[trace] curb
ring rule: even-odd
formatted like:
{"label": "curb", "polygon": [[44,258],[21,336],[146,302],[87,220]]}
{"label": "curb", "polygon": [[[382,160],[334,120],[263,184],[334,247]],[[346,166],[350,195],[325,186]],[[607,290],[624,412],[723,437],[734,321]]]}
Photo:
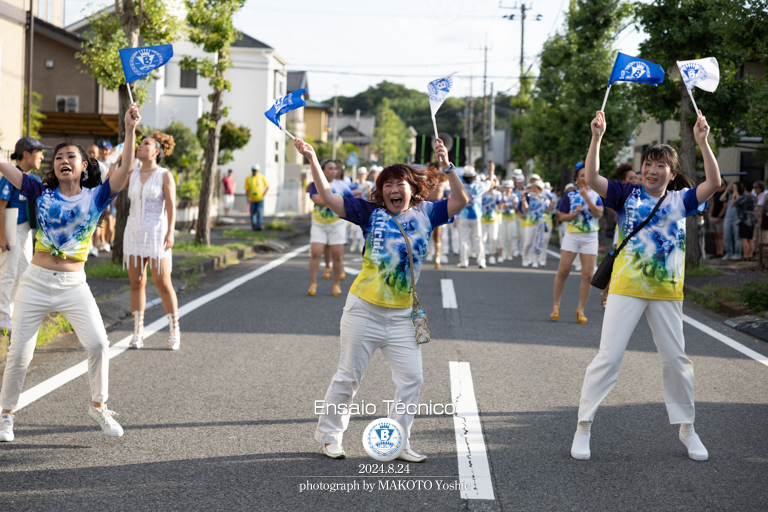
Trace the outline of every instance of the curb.
{"label": "curb", "polygon": [[[718,308],[715,312],[734,317],[723,320],[724,324],[736,330],[757,338],[768,343],[768,320],[762,318],[754,314],[754,312],[744,305],[739,303],[727,301],[720,301],[715,298]],[[684,284],[684,293],[693,292],[703,294],[703,292],[697,287]]]}

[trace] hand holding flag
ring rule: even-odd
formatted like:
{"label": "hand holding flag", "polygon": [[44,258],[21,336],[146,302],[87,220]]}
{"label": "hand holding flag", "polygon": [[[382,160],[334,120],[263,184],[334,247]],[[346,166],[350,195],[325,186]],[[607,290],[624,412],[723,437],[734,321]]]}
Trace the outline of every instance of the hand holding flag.
{"label": "hand holding flag", "polygon": [[[119,53],[126,80],[126,84],[148,76],[150,72],[166,64],[173,56],[173,49],[172,45],[162,45],[158,46],[119,49]],[[127,86],[130,102],[133,105],[134,103],[130,86]]]}
{"label": "hand holding flag", "polygon": [[307,92],[307,89],[298,89],[279,99],[275,103],[269,110],[265,112],[265,116],[273,123],[290,137],[295,140],[297,139],[291,133],[284,129],[281,123],[281,116],[290,111],[297,109],[306,105],[305,101],[302,99],[302,95]]}
{"label": "hand holding flag", "polygon": [[714,57],[686,61],[678,61],[677,65],[690,97],[698,116],[702,116],[694,100],[692,90],[694,87],[698,87],[709,92],[713,92],[718,88],[720,75],[718,62]]}
{"label": "hand holding flag", "polygon": [[656,86],[662,82],[665,74],[663,68],[659,65],[649,61],[618,52],[610,77],[608,87],[601,110],[604,112],[606,102],[612,83],[619,81],[623,81],[650,84]]}

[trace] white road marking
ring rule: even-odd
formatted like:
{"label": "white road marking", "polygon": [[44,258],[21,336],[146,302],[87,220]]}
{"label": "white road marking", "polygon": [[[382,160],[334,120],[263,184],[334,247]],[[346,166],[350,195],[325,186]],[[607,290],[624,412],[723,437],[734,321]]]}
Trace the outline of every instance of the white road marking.
{"label": "white road marking", "polygon": [[[722,342],[735,350],[740,352],[756,361],[768,366],[768,357],[750,349],[742,344],[731,338],[686,315],[683,315],[683,321],[696,328],[702,332]],[[560,255],[548,249],[549,253],[560,259]]]}
{"label": "white road marking", "polygon": [[345,266],[344,269],[346,273],[353,275],[357,275],[362,271],[360,270]]}
{"label": "white road marking", "polygon": [[[309,249],[309,245],[305,245],[290,252],[241,277],[236,279],[205,295],[179,308],[179,314],[180,318],[259,276],[279,266]],[[22,393],[15,411],[19,410],[42,397],[86,373],[88,366],[87,360],[79,363],[46,380]],[[163,317],[144,327],[144,333],[145,339],[149,337],[168,325],[167,317]],[[127,350],[132,335],[124,338],[110,347],[109,358],[113,358]]]}
{"label": "white road marking", "polygon": [[459,475],[462,484],[461,499],[471,499],[494,500],[493,484],[491,478],[489,464],[476,402],[469,362],[449,361],[452,401],[455,406],[454,425],[456,440]]}
{"label": "white road marking", "polygon": [[549,249],[547,249],[547,253],[550,255],[559,259],[560,257],[560,253]]}
{"label": "white road marking", "polygon": [[442,299],[443,308],[450,309],[457,309],[457,300],[452,279],[441,279],[441,283]]}

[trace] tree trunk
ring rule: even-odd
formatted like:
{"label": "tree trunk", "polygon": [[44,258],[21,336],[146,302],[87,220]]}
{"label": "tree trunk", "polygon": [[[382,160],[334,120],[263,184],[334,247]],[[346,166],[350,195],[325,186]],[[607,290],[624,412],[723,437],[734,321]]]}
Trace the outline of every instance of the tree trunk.
{"label": "tree trunk", "polygon": [[[223,91],[215,89],[211,96],[212,104],[211,117],[215,124],[214,128],[209,129],[205,153],[205,166],[203,171],[198,216],[196,226],[195,245],[201,245],[210,246],[210,231],[209,214],[213,200],[215,170],[217,166],[217,160],[219,149],[222,122],[221,99]],[[227,57],[219,52],[219,60]],[[220,73],[220,78],[224,79],[224,73]]]}
{"label": "tree trunk", "polygon": [[[129,201],[126,190],[119,193],[113,204],[116,215],[116,221],[114,237],[114,242],[112,246],[112,262],[116,264],[122,264],[124,252],[123,239],[129,211]],[[140,28],[143,21],[143,15],[141,11],[137,12],[132,0],[123,0],[121,9],[119,0],[115,0],[116,13],[119,17],[130,47],[138,47]],[[129,83],[119,86],[118,142],[125,142],[125,132],[124,117],[130,106],[130,100],[128,92]],[[134,151],[134,148],[126,148],[122,151]]]}
{"label": "tree trunk", "polygon": [[[681,139],[679,156],[681,172],[696,183],[695,157],[695,140],[693,134],[692,126],[688,124],[687,118],[692,112],[692,105],[685,86],[682,80],[679,88],[681,96],[680,125],[680,133]],[[685,268],[697,268],[700,264],[702,255],[700,254],[698,216],[687,217],[686,226]]]}

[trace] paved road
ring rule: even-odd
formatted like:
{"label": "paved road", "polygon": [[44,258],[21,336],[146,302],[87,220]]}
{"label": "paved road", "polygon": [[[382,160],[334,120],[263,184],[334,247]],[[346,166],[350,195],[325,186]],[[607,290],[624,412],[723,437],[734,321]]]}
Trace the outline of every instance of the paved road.
{"label": "paved road", "polygon": [[[409,475],[362,477],[359,466],[372,463],[360,443],[364,428],[375,416],[353,416],[346,438],[347,459],[332,461],[319,454],[314,438],[314,400],[322,399],[339,357],[338,327],[345,296],[331,297],[331,282],[322,281],[316,298],[307,297],[308,276],[305,252],[181,318],[182,349],[176,353],[165,351],[166,329],[148,339],[145,350],[125,352],[111,360],[110,408],[117,411],[126,436],[116,439],[105,437],[85,414],[89,398],[86,377],[78,378],[25,407],[16,416],[16,441],[0,445],[0,510],[536,510],[768,510],[768,368],[686,324],[687,349],[696,370],[697,429],[711,454],[709,462],[690,461],[666,415],[661,388],[661,369],[647,324],[642,320],[629,345],[618,384],[599,410],[593,429],[592,461],[574,461],[569,455],[584,370],[597,351],[602,313],[596,294],[586,308],[587,326],[575,323],[578,278],[573,275],[565,291],[561,322],[548,321],[556,260],[551,258],[545,269],[521,269],[518,261],[482,270],[446,266],[440,272],[425,267],[417,289],[429,315],[433,342],[423,348],[425,382],[421,403],[451,402],[450,361],[469,362],[490,470],[494,500],[464,500],[458,490],[436,490],[435,481],[454,482],[460,477],[453,417],[422,414],[414,423],[412,445],[430,458],[423,464],[409,464]],[[375,355],[355,402],[375,403],[380,412],[395,393],[386,361]],[[180,296],[183,306],[278,258],[264,255],[216,273]],[[66,352],[29,373],[25,390],[83,360],[83,352]],[[767,356],[768,347],[724,326],[717,318],[686,304],[685,313]],[[431,490],[380,490],[388,480],[434,482]],[[349,492],[299,491],[305,484],[357,484],[361,489]],[[443,309],[441,279],[451,279],[459,309]],[[113,343],[130,334],[129,324],[109,334]],[[147,324],[163,316],[157,308],[147,313]],[[353,278],[344,281],[345,295]]]}

